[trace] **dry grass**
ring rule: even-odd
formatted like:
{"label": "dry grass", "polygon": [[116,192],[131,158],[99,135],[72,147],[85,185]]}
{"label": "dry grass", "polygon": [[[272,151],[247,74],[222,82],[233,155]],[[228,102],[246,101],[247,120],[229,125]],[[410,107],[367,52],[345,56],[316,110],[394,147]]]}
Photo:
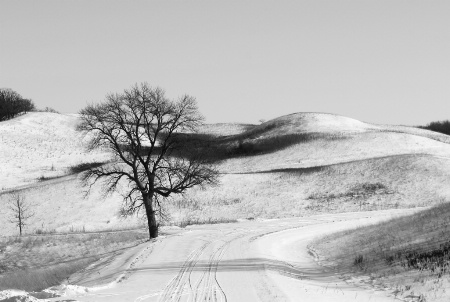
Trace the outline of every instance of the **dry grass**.
{"label": "dry grass", "polygon": [[375,283],[387,285],[392,288],[397,288],[400,294],[407,295],[415,291],[417,296],[422,296],[424,302],[426,298],[434,297],[431,301],[441,301],[438,295],[445,301],[450,298],[442,287],[450,281],[450,203],[446,202],[410,216],[398,218],[379,224],[333,234],[317,240],[313,245],[327,265],[332,266],[343,272],[347,271],[360,272],[371,275]]}
{"label": "dry grass", "polygon": [[73,273],[87,266],[101,257],[105,257],[119,253],[148,239],[148,233],[144,230],[104,233],[51,235],[15,237],[4,237],[0,239],[0,290],[11,288],[21,289],[29,291],[37,291],[60,283]]}

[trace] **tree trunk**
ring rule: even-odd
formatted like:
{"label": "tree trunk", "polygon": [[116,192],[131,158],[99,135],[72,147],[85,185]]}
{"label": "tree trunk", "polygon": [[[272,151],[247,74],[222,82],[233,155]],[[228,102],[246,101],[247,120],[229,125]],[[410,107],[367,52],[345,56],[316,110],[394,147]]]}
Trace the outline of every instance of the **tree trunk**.
{"label": "tree trunk", "polygon": [[150,194],[143,194],[144,205],[145,207],[148,224],[149,232],[150,239],[158,237],[158,225],[156,221],[155,210],[154,212],[153,205],[153,194],[149,193]]}
{"label": "tree trunk", "polygon": [[19,200],[19,197],[17,200],[18,216],[19,228],[20,236],[22,236],[22,225],[23,227],[22,218],[22,205]]}

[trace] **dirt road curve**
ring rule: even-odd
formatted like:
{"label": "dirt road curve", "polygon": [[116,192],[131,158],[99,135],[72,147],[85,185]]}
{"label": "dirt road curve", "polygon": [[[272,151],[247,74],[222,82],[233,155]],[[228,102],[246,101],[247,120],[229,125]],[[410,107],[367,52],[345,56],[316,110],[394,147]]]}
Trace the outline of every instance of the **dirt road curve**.
{"label": "dirt road curve", "polygon": [[[327,271],[316,263],[312,254],[307,247],[309,242],[318,236],[339,230],[374,222],[407,213],[404,209],[393,211],[366,212],[326,215],[291,219],[273,220],[260,222],[256,221],[189,228],[185,231],[158,240],[142,259],[126,272],[126,278],[120,282],[108,286],[92,287],[87,290],[62,297],[53,301],[73,300],[80,301],[136,301],[279,301],[395,301],[388,291],[378,291],[354,287],[339,279],[336,273]],[[94,280],[91,275],[90,283]]]}

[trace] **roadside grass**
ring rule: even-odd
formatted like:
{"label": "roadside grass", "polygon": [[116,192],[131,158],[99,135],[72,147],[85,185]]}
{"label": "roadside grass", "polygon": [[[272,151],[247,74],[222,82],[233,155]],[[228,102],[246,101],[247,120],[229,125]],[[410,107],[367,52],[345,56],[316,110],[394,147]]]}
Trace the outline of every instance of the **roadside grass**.
{"label": "roadside grass", "polygon": [[86,267],[100,258],[119,253],[130,247],[136,246],[148,239],[148,233],[144,230],[120,231],[118,232],[86,233],[13,237],[0,237],[0,290],[15,288],[28,291],[38,291],[53,285],[59,284],[65,280],[73,273]]}
{"label": "roadside grass", "polygon": [[[335,268],[341,272],[361,273],[365,275],[369,275],[380,284],[384,284],[392,288],[397,288],[400,294],[411,294],[411,292],[422,295],[423,299],[440,294],[446,302],[450,298],[445,292],[445,286],[450,280],[450,204],[445,200],[439,200],[441,204],[412,215],[393,219],[382,223],[336,233],[316,240],[312,245],[319,255],[324,264]],[[431,301],[438,301],[434,297]]]}
{"label": "roadside grass", "polygon": [[[137,231],[142,231],[143,227],[132,226],[112,227],[104,227],[101,229],[86,229],[86,226],[84,225],[80,227],[74,227],[72,224],[66,232],[58,232],[54,229],[44,229],[38,228],[34,230],[34,235],[57,235],[62,236],[72,234],[94,234],[105,233],[116,232]],[[33,236],[33,234],[28,234],[29,236]]]}
{"label": "roadside grass", "polygon": [[36,292],[52,286],[58,285],[68,279],[70,275],[85,268],[95,261],[99,260],[99,257],[89,257],[85,259],[76,260],[65,263],[50,265],[44,268],[39,268],[24,270],[10,272],[0,276],[0,290],[11,289],[18,289],[30,292]]}
{"label": "roadside grass", "polygon": [[[442,271],[436,268],[441,264],[444,270],[444,262],[450,261],[450,212],[450,203],[441,200],[441,204],[431,208],[412,215],[393,219],[383,223],[359,228],[355,230],[349,230],[327,236],[316,241],[314,245],[321,249],[333,246],[335,248],[329,250],[329,256],[336,260],[339,265],[351,265],[364,262],[368,272],[372,267],[377,269],[380,265],[385,264],[389,266],[400,266],[406,269],[432,270],[438,274]],[[449,272],[446,267],[444,273]]]}

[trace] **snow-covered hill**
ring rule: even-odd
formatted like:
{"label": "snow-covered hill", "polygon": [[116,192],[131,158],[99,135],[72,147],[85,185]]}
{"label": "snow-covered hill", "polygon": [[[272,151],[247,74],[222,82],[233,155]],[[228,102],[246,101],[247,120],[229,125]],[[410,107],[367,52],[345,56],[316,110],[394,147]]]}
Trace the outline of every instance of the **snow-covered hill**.
{"label": "snow-covered hill", "polygon": [[[237,156],[220,162],[218,168],[222,172],[220,186],[203,190],[194,189],[183,197],[183,202],[178,198],[171,199],[169,206],[173,221],[186,223],[241,218],[268,218],[304,215],[313,212],[342,211],[430,205],[441,201],[450,196],[445,182],[450,176],[450,146],[446,135],[406,126],[374,125],[336,115],[317,113],[296,113],[271,120],[259,125],[229,124],[212,124],[203,126],[199,132],[221,137],[226,136],[227,143],[242,140],[248,143],[268,142],[276,146],[273,151],[245,156]],[[76,175],[42,181],[38,179],[67,175],[68,167],[84,162],[105,161],[109,156],[105,153],[86,153],[81,135],[75,130],[77,116],[48,113],[30,113],[16,119],[0,123],[0,188],[4,193],[12,189],[20,189],[25,198],[37,207],[36,216],[27,228],[29,232],[40,229],[63,231],[71,228],[93,230],[121,227],[138,221],[122,221],[116,217],[121,203],[121,197],[118,193],[102,199],[98,186],[94,188],[90,197],[86,200]],[[367,195],[363,201],[346,197],[359,185],[380,183],[386,187],[385,191]],[[13,234],[16,230],[12,224],[4,224],[1,234]],[[294,136],[288,145],[277,148],[277,141]],[[0,206],[0,221],[7,221],[7,208]],[[0,192],[0,203],[7,203],[9,196]],[[298,134],[303,135],[298,142],[294,137]]]}

